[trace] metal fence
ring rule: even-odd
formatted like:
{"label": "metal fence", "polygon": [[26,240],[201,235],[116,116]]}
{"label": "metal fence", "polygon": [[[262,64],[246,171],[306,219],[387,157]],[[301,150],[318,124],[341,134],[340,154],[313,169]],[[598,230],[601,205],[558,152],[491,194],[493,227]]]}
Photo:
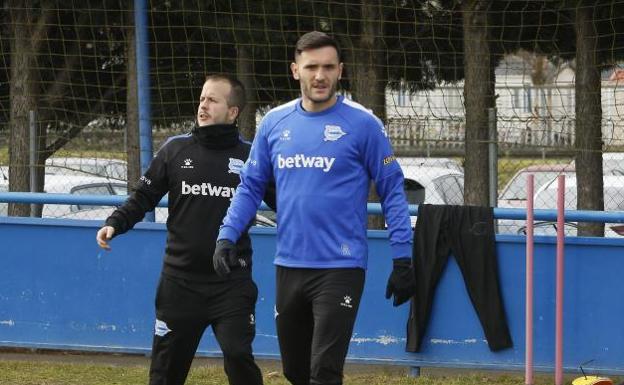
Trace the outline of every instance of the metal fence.
{"label": "metal fence", "polygon": [[[269,1],[137,1],[146,7],[134,9],[128,1],[111,0],[68,4],[60,0],[41,3],[10,1],[0,11],[4,23],[0,43],[3,60],[0,64],[0,190],[117,194],[138,179],[138,105],[137,90],[151,96],[152,147],[157,149],[166,137],[188,131],[193,124],[201,86],[206,73],[225,72],[238,76],[248,89],[248,109],[239,122],[244,135],[252,136],[257,115],[297,96],[300,89],[289,73],[294,42],[303,33],[316,28],[334,35],[343,48],[345,72],[340,91],[371,109],[385,121],[389,135],[406,174],[408,197],[425,197],[423,203],[464,203],[463,174],[467,144],[474,144],[465,132],[488,127],[466,127],[467,116],[475,111],[467,110],[466,68],[462,20],[469,6],[432,1],[415,4],[411,2]],[[624,74],[621,45],[624,1],[607,1],[589,5],[523,0],[485,2],[481,13],[490,20],[485,38],[491,49],[491,79],[496,114],[494,119],[495,139],[478,139],[498,146],[496,187],[497,204],[523,207],[522,199],[505,199],[512,194],[522,196],[522,179],[527,170],[552,177],[564,169],[572,182],[575,172],[572,162],[583,144],[577,144],[577,70],[574,15],[590,11],[595,28],[593,35],[599,44],[593,49],[599,65],[602,135],[602,152],[611,153],[604,158],[605,210],[621,210],[624,198],[617,152],[624,150]],[[111,208],[91,207],[34,207],[17,214],[102,219]],[[136,60],[148,58],[147,70],[137,71]],[[147,18],[146,25],[135,25],[136,14]],[[141,26],[147,31],[147,39],[137,43]],[[140,75],[147,75],[147,85],[137,86]],[[537,197],[537,203],[549,208],[553,203]],[[146,48],[148,54],[137,58],[137,51]],[[8,211],[0,206],[0,215]]]}

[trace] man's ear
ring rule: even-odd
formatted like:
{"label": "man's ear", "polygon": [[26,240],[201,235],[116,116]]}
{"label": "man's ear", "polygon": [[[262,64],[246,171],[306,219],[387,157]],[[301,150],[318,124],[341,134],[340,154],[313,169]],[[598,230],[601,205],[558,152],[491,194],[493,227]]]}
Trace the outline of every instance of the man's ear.
{"label": "man's ear", "polygon": [[291,71],[295,80],[299,80],[300,79],[298,71],[298,65],[294,62],[292,62],[290,66]]}
{"label": "man's ear", "polygon": [[238,117],[240,112],[239,107],[235,106],[233,106],[228,108],[228,115],[229,119],[231,122],[235,122]]}

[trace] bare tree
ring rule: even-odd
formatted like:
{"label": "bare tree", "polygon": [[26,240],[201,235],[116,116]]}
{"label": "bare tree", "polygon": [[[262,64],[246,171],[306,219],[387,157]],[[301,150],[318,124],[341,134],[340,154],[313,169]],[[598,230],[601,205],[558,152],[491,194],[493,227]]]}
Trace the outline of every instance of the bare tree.
{"label": "bare tree", "polygon": [[[42,43],[49,14],[44,3],[37,13],[35,6],[36,1],[30,1],[10,0],[8,3],[11,35],[13,40],[11,53],[10,110],[9,181],[9,191],[30,191],[29,150],[29,111],[38,112],[38,100],[40,93],[38,87],[39,82],[37,68],[36,55]],[[26,204],[18,204],[10,203],[8,209],[8,215],[13,216],[30,216],[30,206]]]}
{"label": "bare tree", "polygon": [[[125,72],[85,71],[92,68],[101,69],[105,63],[117,61],[119,55],[115,52],[121,44],[116,44],[115,40],[121,29],[113,26],[100,27],[105,24],[102,13],[93,8],[86,10],[63,7],[63,1],[45,0],[29,0],[25,1],[9,0],[8,7],[7,23],[11,38],[10,66],[11,70],[10,111],[10,154],[9,158],[10,191],[30,191],[28,113],[33,110],[37,116],[36,161],[36,178],[39,191],[44,187],[45,160],[51,156],[79,134],[87,124],[101,117],[118,115],[126,104],[116,102],[116,94],[123,90],[118,85],[125,76]],[[9,215],[23,216],[31,213],[28,205],[10,204]],[[100,6],[110,12],[107,21],[114,25],[115,6],[120,4],[112,0],[106,0]],[[83,55],[86,41],[95,54]],[[59,134],[51,141],[48,131],[54,131]]]}
{"label": "bare tree", "polygon": [[488,7],[489,1],[481,0],[470,0],[463,3],[463,10],[464,53],[465,75],[464,93],[466,116],[465,151],[465,185],[464,200],[466,204],[472,205],[489,206],[488,196],[488,182],[489,178],[488,165],[488,109],[494,106],[494,73],[491,64],[490,46],[488,40]]}
{"label": "bare tree", "polygon": [[[595,23],[597,22],[594,3],[580,0],[577,4],[575,23],[577,32],[576,37],[576,69],[575,88],[576,102],[575,111],[576,119],[575,136],[576,158],[577,192],[577,208],[583,210],[604,210],[602,158],[602,137],[601,122],[602,118],[601,95],[600,64],[597,53],[599,48]],[[604,223],[579,223],[578,236],[604,236]]]}

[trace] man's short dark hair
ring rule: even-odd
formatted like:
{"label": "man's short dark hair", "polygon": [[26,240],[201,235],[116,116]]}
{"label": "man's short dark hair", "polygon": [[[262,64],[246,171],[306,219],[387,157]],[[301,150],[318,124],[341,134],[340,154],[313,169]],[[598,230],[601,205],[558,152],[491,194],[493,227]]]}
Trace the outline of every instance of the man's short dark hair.
{"label": "man's short dark hair", "polygon": [[330,46],[335,48],[337,52],[338,59],[341,60],[341,54],[340,49],[336,40],[330,36],[322,32],[318,31],[313,31],[305,34],[300,37],[296,44],[295,49],[295,59],[305,50],[321,48]]}
{"label": "man's short dark hair", "polygon": [[231,87],[230,95],[227,101],[229,108],[234,106],[238,107],[239,112],[239,116],[246,104],[246,93],[244,85],[235,77],[231,75],[219,73],[220,74],[211,74],[206,76],[205,82],[210,80],[215,81],[223,81],[229,83]]}

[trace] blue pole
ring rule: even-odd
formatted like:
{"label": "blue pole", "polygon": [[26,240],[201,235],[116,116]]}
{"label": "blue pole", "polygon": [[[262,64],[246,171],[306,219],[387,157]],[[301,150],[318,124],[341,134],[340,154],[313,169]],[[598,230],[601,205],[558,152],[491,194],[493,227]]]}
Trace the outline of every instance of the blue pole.
{"label": "blue pole", "polygon": [[[134,0],[136,54],[137,76],[137,88],[139,115],[140,155],[141,173],[144,174],[148,168],[153,156],[152,141],[151,118],[150,77],[149,52],[148,39],[147,0]],[[154,212],[146,213],[145,220],[151,222],[155,221],[155,216]]]}

